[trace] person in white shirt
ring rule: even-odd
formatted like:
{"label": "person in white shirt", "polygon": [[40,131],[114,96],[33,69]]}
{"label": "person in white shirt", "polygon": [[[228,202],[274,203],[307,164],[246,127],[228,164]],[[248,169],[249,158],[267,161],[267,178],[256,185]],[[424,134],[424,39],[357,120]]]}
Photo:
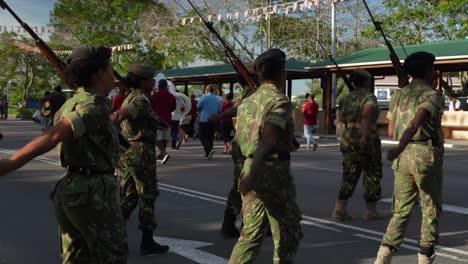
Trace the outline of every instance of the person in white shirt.
{"label": "person in white shirt", "polygon": [[452,99],[449,105],[449,111],[460,111],[461,109],[461,103],[459,99],[458,101],[458,95],[454,95],[452,98]]}

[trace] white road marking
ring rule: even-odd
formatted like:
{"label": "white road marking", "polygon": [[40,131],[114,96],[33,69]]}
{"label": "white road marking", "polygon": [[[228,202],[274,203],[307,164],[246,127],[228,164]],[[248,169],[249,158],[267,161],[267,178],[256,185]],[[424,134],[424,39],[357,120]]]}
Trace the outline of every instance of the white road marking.
{"label": "white road marking", "polygon": [[[189,189],[171,185],[167,184],[159,183],[160,189],[203,200],[209,201],[215,203],[224,205],[227,198],[219,196],[196,191]],[[333,225],[341,227],[348,229],[359,231],[376,235],[383,236],[385,233],[364,228],[348,225],[310,216],[302,215],[303,219],[314,221],[324,224]],[[460,249],[445,247],[439,245],[435,247],[440,250],[463,255],[468,256],[468,251],[460,250]],[[49,163],[53,162],[54,165],[59,165],[59,163],[55,160],[50,159],[42,157],[36,159],[43,162]],[[438,253],[439,256],[446,256],[453,259],[459,260],[458,257],[442,253]],[[405,238],[405,242],[413,243],[414,244],[418,244],[418,241],[413,239]],[[10,150],[0,149],[0,152],[11,154],[17,153]],[[376,240],[381,241],[381,239],[376,238],[372,236],[372,240]],[[314,225],[320,228],[324,228],[318,225]],[[360,234],[364,238],[368,236]],[[327,230],[331,230],[329,228],[327,225]],[[463,260],[461,261],[468,262]]]}
{"label": "white road marking", "polygon": [[163,244],[170,246],[170,251],[193,261],[197,263],[204,264],[228,264],[228,260],[210,253],[202,251],[196,248],[209,246],[214,244],[204,242],[187,240],[162,237],[154,237],[157,242]]}
{"label": "white road marking", "polygon": [[[456,213],[468,215],[468,208],[457,206],[445,204],[444,203],[442,207],[443,211]],[[383,199],[380,201],[385,202],[391,203],[393,202],[393,198],[385,198],[387,199]]]}
{"label": "white road marking", "polygon": [[468,233],[468,230],[461,230],[463,231],[448,232],[440,233],[439,236],[451,236],[464,234]]}
{"label": "white road marking", "polygon": [[319,170],[329,171],[333,172],[337,172],[342,173],[342,170],[331,169],[327,168],[319,167],[309,165],[305,165],[295,164],[295,168],[299,167],[303,168],[307,168]]}
{"label": "white road marking", "polygon": [[327,226],[321,224],[315,223],[311,221],[306,220],[302,220],[301,222],[303,225],[307,225],[314,226],[319,228],[328,230],[336,232],[342,232],[342,230],[335,228]]}
{"label": "white road marking", "polygon": [[[192,194],[182,191],[174,190],[169,188],[163,187],[159,187],[159,189],[175,193],[190,197],[208,201],[219,204],[224,205],[227,203],[222,201],[221,201],[205,197],[198,195]],[[161,185],[159,182],[158,185]]]}
{"label": "white road marking", "polygon": [[300,248],[312,248],[329,247],[334,245],[345,244],[354,243],[359,242],[356,240],[353,240],[349,241],[341,241],[333,242],[315,243],[311,243],[303,242],[305,243],[300,243]]}
{"label": "white road marking", "polygon": [[[435,252],[437,256],[449,258],[455,260],[462,262],[468,263],[468,261],[464,259],[457,256],[447,254],[439,252]],[[367,239],[376,241],[381,242],[381,238],[378,238],[365,235],[361,234],[353,234],[353,236],[354,236]],[[419,252],[420,250],[420,248],[418,247],[405,244],[403,244],[399,247],[408,249]],[[377,250],[376,253],[377,255]]]}
{"label": "white road marking", "polygon": [[220,196],[210,194],[197,191],[185,188],[179,187],[172,185],[170,185],[162,183],[158,183],[159,186],[162,186],[175,189],[178,190],[187,192],[195,194],[203,195],[209,197],[222,200],[223,201],[227,201],[227,198]]}

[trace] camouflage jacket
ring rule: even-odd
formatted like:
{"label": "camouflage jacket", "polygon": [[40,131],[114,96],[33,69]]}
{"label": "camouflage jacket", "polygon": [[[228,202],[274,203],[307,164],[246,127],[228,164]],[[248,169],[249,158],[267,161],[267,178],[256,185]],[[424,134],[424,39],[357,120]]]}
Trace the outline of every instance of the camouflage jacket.
{"label": "camouflage jacket", "polygon": [[[377,99],[375,95],[366,89],[361,88],[357,86],[357,90],[351,92],[346,96],[339,102],[339,109],[342,113],[348,123],[359,123],[361,118],[362,111],[365,105],[373,105],[377,108]],[[377,110],[372,118],[371,123],[376,123],[378,116],[379,112]]]}
{"label": "camouflage jacket", "polygon": [[55,122],[60,122],[64,117],[71,123],[73,131],[73,138],[62,142],[59,148],[60,161],[63,167],[71,166],[74,167],[87,168],[97,171],[110,171],[114,169],[119,158],[119,147],[118,132],[111,121],[110,116],[111,103],[104,93],[93,89],[78,88],[74,96],[65,103],[56,115]]}
{"label": "camouflage jacket", "polygon": [[393,131],[393,139],[399,140],[411,121],[415,116],[418,109],[422,108],[426,110],[430,113],[430,118],[424,122],[413,137],[412,140],[417,141],[425,141],[429,139],[433,139],[439,141],[444,141],[441,137],[441,116],[440,114],[441,98],[431,86],[422,80],[414,79],[410,84],[394,93],[391,98],[390,109],[387,115],[388,119],[393,121],[394,126]]}
{"label": "camouflage jacket", "polygon": [[130,114],[130,118],[121,123],[122,133],[129,141],[145,141],[154,143],[156,140],[156,130],[161,129],[161,124],[164,124],[154,112],[152,108],[149,94],[144,93],[141,89],[134,89],[126,98],[121,107],[126,107]]}
{"label": "camouflage jacket", "polygon": [[[236,137],[242,153],[248,159],[252,159],[258,145],[262,129],[265,123],[269,123],[274,125],[281,129],[281,134],[276,145],[277,149],[282,152],[289,152],[290,147],[290,143],[292,139],[294,126],[291,116],[292,106],[287,96],[281,95],[275,85],[266,83],[260,86],[257,91],[243,101],[238,108],[236,127],[237,132]],[[250,162],[244,163],[244,172],[248,173],[250,170]]]}

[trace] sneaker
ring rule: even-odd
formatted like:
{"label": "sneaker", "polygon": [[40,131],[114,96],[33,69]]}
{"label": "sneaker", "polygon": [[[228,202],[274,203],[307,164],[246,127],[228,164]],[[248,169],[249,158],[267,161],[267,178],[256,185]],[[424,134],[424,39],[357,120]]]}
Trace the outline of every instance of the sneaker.
{"label": "sneaker", "polygon": [[162,153],[161,153],[156,157],[157,161],[161,162],[164,157]]}
{"label": "sneaker", "polygon": [[165,154],[163,158],[161,160],[161,164],[165,164],[168,160],[170,156],[169,154]]}
{"label": "sneaker", "polygon": [[178,150],[179,149],[182,142],[180,141],[178,141],[175,146],[175,149]]}
{"label": "sneaker", "polygon": [[313,151],[315,151],[317,149],[318,145],[319,144],[314,144],[313,147]]}
{"label": "sneaker", "polygon": [[209,160],[211,160],[213,156],[214,152],[214,150],[211,150],[207,156],[206,158]]}

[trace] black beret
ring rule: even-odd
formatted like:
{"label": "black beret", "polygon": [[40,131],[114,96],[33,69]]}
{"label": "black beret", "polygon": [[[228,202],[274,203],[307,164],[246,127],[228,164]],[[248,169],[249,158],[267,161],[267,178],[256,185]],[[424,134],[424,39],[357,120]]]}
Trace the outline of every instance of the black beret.
{"label": "black beret", "polygon": [[432,54],[427,52],[421,51],[420,52],[416,52],[411,54],[406,58],[404,63],[405,65],[409,63],[410,64],[414,62],[417,62],[430,64],[434,62],[435,60],[435,56]]}
{"label": "black beret", "polygon": [[353,70],[350,76],[350,80],[352,81],[354,80],[363,79],[370,80],[372,76],[371,75],[369,72],[363,69],[357,69]]}
{"label": "black beret", "polygon": [[97,47],[91,46],[83,46],[74,49],[71,54],[67,59],[68,64],[75,61],[89,59],[100,59],[98,58],[110,59],[112,52],[109,48],[101,46]]}
{"label": "black beret", "polygon": [[129,66],[129,68],[128,72],[140,77],[145,78],[152,78],[155,76],[156,70],[153,66],[147,65],[137,64],[133,64]]}
{"label": "black beret", "polygon": [[274,63],[275,64],[285,64],[286,62],[286,56],[284,52],[282,50],[278,49],[269,49],[257,57],[257,58],[254,63],[254,70],[257,71],[261,65],[266,64]]}

